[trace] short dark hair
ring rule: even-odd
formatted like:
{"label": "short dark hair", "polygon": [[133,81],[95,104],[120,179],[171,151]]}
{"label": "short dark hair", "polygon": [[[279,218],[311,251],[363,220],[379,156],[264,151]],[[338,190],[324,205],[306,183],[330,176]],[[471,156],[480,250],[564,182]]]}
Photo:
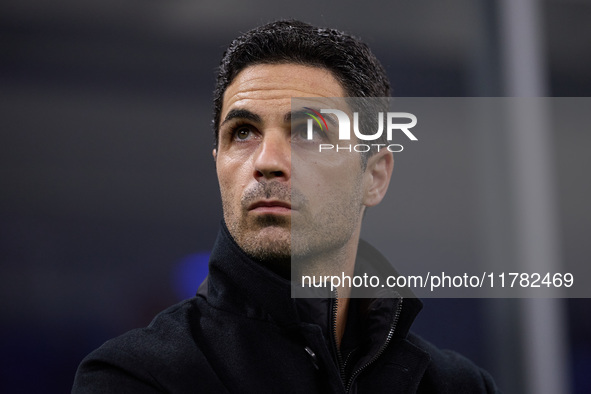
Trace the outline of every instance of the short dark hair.
{"label": "short dark hair", "polygon": [[253,29],[234,39],[224,53],[219,66],[213,101],[214,105],[213,124],[215,139],[215,144],[217,148],[222,103],[225,91],[240,71],[250,66],[260,64],[278,64],[291,63],[314,66],[328,69],[341,84],[348,97],[388,97],[390,93],[390,83],[383,66],[373,54],[367,45],[349,34],[333,29],[316,27],[297,20],[280,20]]}

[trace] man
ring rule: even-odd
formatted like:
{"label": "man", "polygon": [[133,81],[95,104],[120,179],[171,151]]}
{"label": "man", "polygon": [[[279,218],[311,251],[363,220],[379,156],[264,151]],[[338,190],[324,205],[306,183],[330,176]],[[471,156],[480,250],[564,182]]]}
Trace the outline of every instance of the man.
{"label": "man", "polygon": [[491,376],[455,353],[441,351],[408,331],[422,304],[415,298],[390,293],[388,298],[353,298],[348,288],[340,288],[337,297],[291,298],[290,271],[320,273],[336,270],[353,276],[361,265],[375,271],[389,271],[389,264],[375,249],[359,240],[363,210],[380,202],[386,192],[393,167],[393,155],[385,149],[378,152],[312,155],[314,145],[327,136],[317,133],[311,141],[294,126],[300,109],[292,110],[292,97],[306,97],[319,101],[345,97],[388,97],[389,83],[382,66],[363,43],[337,30],[319,29],[297,21],[279,21],[255,29],[234,40],[222,58],[214,98],[215,161],[223,205],[224,220],[210,259],[209,275],[196,296],[160,313],[147,328],[135,330],[108,342],[88,356],[79,367],[72,390],[77,393],[104,392],[141,393],[158,392],[185,393],[197,392],[408,393],[416,392],[459,393],[496,392]]}

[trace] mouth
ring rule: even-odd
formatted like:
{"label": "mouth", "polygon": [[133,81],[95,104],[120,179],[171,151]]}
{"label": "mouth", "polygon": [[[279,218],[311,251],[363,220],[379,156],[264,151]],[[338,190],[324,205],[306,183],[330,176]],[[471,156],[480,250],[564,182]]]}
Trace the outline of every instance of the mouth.
{"label": "mouth", "polygon": [[291,204],[287,202],[275,200],[261,200],[255,202],[248,207],[248,211],[253,212],[259,214],[266,214],[283,215],[290,214],[292,210]]}

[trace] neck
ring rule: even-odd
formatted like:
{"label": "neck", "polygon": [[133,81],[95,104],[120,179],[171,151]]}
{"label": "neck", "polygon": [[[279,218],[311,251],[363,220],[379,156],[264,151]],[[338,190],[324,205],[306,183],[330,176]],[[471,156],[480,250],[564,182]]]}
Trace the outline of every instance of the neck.
{"label": "neck", "polygon": [[337,309],[336,328],[335,336],[336,342],[338,347],[340,347],[342,339],[344,335],[348,313],[349,302],[350,298],[339,297],[337,305]]}
{"label": "neck", "polygon": [[[324,275],[333,275],[340,278],[347,277],[353,278],[358,245],[358,237],[355,237],[354,242],[349,242],[340,252],[337,256],[333,256],[330,272],[325,272]],[[335,339],[339,348],[345,331],[350,302],[351,288],[342,283],[337,289],[338,300],[337,305],[336,326]]]}
{"label": "neck", "polygon": [[[293,282],[298,283],[303,276],[310,276],[326,283],[324,285],[326,289],[331,289],[333,284],[330,278],[335,277],[341,278],[346,277],[353,278],[359,240],[359,228],[345,245],[335,250],[331,250],[315,255],[308,255],[304,258],[300,259],[292,257],[291,262],[291,276]],[[349,303],[351,288],[342,284],[336,288],[338,297],[337,307],[335,339],[339,348],[345,331],[348,313]]]}

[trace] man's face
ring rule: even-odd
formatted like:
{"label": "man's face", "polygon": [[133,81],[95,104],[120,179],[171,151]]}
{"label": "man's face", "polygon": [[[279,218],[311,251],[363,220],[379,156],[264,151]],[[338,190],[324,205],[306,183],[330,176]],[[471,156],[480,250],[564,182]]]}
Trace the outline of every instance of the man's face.
{"label": "man's face", "polygon": [[328,69],[292,64],[252,65],[239,73],[224,94],[221,113],[218,147],[214,152],[225,221],[232,236],[245,252],[258,259],[265,261],[281,260],[315,254],[341,248],[358,234],[363,210],[364,183],[360,155],[354,152],[335,156],[309,155],[306,150],[296,149],[304,134],[291,134],[291,97],[344,97],[344,90]]}

